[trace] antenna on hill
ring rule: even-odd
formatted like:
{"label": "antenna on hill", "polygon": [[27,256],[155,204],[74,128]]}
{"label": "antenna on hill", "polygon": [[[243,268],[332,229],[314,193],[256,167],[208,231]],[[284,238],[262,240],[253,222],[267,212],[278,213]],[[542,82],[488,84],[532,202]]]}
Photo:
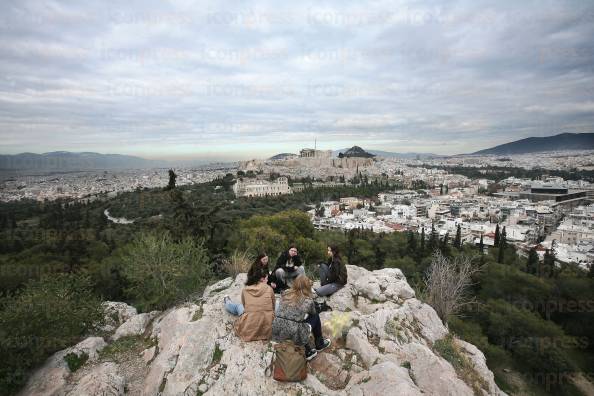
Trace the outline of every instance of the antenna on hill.
{"label": "antenna on hill", "polygon": [[317,148],[317,138],[314,138],[314,152]]}

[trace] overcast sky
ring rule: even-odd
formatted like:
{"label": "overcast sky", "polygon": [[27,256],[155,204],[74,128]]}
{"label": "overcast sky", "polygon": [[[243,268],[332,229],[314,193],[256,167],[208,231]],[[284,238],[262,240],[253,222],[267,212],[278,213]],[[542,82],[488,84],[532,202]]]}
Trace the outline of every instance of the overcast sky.
{"label": "overcast sky", "polygon": [[465,153],[529,136],[543,136],[566,132],[594,132],[594,1],[447,1],[291,2],[301,4],[282,7],[280,1],[127,1],[128,5],[97,1],[52,1],[4,0],[0,4],[0,153],[41,152],[60,150],[131,154],[151,158],[260,158],[315,145],[323,149],[337,149],[357,144],[364,148],[402,152]]}

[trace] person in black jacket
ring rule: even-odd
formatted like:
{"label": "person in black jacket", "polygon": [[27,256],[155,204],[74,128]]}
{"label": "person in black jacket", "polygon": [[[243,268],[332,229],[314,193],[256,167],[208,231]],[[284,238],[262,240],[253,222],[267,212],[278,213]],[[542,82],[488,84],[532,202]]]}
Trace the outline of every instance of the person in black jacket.
{"label": "person in black jacket", "polygon": [[288,250],[282,253],[277,260],[276,266],[274,272],[276,284],[275,292],[279,292],[288,287],[297,276],[301,275],[305,275],[305,270],[302,264],[301,258],[298,254],[297,248],[293,245],[291,245]]}
{"label": "person in black jacket", "polygon": [[315,291],[318,296],[330,296],[344,286],[347,282],[347,271],[346,267],[342,262],[338,248],[335,246],[328,246],[328,260],[327,264],[321,263],[319,270],[321,287],[317,288]]}

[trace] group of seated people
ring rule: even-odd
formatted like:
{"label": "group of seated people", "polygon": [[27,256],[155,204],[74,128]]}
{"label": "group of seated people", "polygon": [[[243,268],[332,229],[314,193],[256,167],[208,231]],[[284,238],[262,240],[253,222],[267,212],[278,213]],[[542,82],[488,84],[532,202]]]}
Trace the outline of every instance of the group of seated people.
{"label": "group of seated people", "polygon": [[[319,265],[320,287],[314,290],[313,283],[306,275],[296,247],[292,245],[288,250],[282,253],[278,259],[274,271],[270,272],[268,268],[269,257],[265,254],[259,255],[248,272],[246,286],[242,291],[240,304],[232,302],[228,296],[224,296],[224,303],[228,312],[239,317],[235,324],[235,332],[244,341],[267,340],[271,339],[276,342],[291,340],[297,345],[304,346],[306,359],[311,360],[322,350],[330,346],[330,340],[323,337],[321,320],[314,301],[317,296],[329,296],[347,284],[347,270],[340,257],[338,249],[333,246],[328,247],[328,261]],[[314,335],[314,345],[310,345],[309,339],[310,333]],[[280,299],[275,298],[275,293],[280,294]]]}

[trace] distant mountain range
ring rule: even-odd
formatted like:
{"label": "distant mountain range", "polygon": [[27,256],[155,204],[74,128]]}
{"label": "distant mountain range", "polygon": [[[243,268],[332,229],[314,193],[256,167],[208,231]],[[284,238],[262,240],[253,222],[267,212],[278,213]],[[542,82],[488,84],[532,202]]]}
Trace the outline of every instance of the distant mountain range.
{"label": "distant mountain range", "polygon": [[504,155],[521,154],[551,151],[578,150],[594,150],[594,133],[564,133],[546,137],[531,137],[496,146],[491,148],[482,150],[472,153],[472,155]]}
{"label": "distant mountain range", "polygon": [[22,153],[14,155],[0,155],[0,170],[28,170],[61,171],[95,170],[100,169],[139,169],[184,166],[201,166],[208,162],[199,160],[189,161],[177,161],[151,160],[129,155],[111,154],[103,154],[92,152],[79,152],[57,151],[39,154],[33,153]]}

